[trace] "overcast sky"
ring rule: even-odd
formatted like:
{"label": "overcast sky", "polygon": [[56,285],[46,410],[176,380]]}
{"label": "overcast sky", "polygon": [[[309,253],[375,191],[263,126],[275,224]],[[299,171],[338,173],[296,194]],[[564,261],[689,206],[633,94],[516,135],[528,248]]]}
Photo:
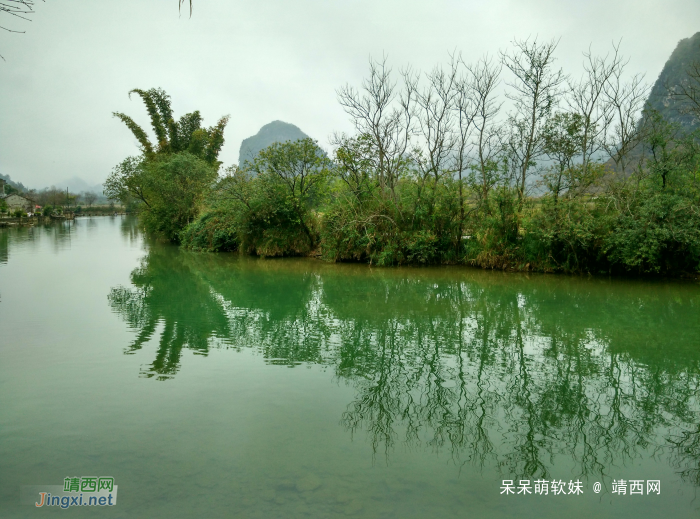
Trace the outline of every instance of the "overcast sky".
{"label": "overcast sky", "polygon": [[630,57],[629,72],[643,72],[652,84],[679,40],[700,31],[700,0],[194,0],[193,16],[178,15],[177,0],[48,0],[37,3],[31,24],[0,15],[0,25],[27,32],[23,34],[0,33],[0,52],[6,61],[0,61],[0,172],[31,187],[45,187],[78,175],[93,185],[103,181],[117,162],[139,152],[133,135],[110,113],[123,110],[148,127],[145,109],[138,97],[127,98],[129,89],[161,87],[171,95],[176,117],[199,108],[207,126],[226,113],[231,116],[221,157],[226,166],[237,161],[240,142],[276,118],[295,124],[326,148],[331,132],[351,129],[347,118],[337,102],[335,89],[346,83],[359,84],[366,72],[368,57],[386,54],[395,69],[408,64],[425,71],[447,60],[449,51],[458,50],[470,61],[507,47],[512,38],[560,38],[557,56],[561,66],[569,73],[580,73],[583,53],[591,44],[595,53],[609,50],[612,42],[622,39],[622,52]]}

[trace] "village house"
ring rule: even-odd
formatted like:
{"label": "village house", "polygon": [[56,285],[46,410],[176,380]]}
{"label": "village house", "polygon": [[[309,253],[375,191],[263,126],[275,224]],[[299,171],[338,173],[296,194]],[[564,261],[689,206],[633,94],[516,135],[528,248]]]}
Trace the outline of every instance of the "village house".
{"label": "village house", "polygon": [[5,194],[5,187],[6,181],[0,178],[0,200],[4,200],[7,206],[7,210],[11,213],[19,209],[27,213],[33,213],[36,205],[34,201],[26,197],[19,194],[20,193]]}

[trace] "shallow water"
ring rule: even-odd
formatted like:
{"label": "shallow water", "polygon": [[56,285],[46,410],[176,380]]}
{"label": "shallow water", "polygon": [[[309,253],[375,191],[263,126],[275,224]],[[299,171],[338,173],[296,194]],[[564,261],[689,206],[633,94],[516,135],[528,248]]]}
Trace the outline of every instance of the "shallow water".
{"label": "shallow water", "polygon": [[[19,503],[21,485],[61,485],[66,476],[112,475],[119,487],[118,505],[98,511],[100,517],[236,517],[247,518],[418,517],[692,517],[700,512],[700,285],[686,282],[614,280],[496,273],[464,268],[374,269],[364,265],[334,265],[306,259],[258,259],[182,252],[174,247],[146,242],[128,217],[101,217],[27,229],[0,229],[0,518],[56,513],[69,517],[96,513],[90,508],[40,510]],[[623,495],[611,493],[618,480],[660,480],[660,495]],[[583,494],[534,495],[535,480],[580,481]],[[532,495],[502,495],[503,480],[530,481]]]}

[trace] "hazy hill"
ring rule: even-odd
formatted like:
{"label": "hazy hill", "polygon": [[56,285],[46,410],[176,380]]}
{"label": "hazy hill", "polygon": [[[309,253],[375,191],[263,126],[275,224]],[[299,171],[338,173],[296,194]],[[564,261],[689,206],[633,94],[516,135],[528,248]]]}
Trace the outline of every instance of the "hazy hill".
{"label": "hazy hill", "polygon": [[660,112],[665,118],[679,123],[684,130],[691,131],[700,127],[700,120],[696,117],[681,112],[679,101],[670,94],[669,89],[672,90],[688,78],[686,71],[688,66],[694,62],[700,62],[700,31],[690,38],[682,39],[678,44],[666,63],[652,89],[648,101],[649,105]]}
{"label": "hazy hill", "polygon": [[103,188],[102,184],[90,184],[80,177],[75,176],[69,179],[66,179],[61,182],[55,184],[56,187],[64,189],[68,188],[70,192],[76,193],[87,192],[93,192],[99,195],[102,195]]}
{"label": "hazy hill", "polygon": [[252,162],[260,151],[265,148],[276,142],[294,141],[310,137],[296,126],[282,121],[277,120],[263,126],[256,135],[243,140],[240,147],[238,164],[241,166],[246,162]]}
{"label": "hazy hill", "polygon": [[0,178],[5,180],[7,183],[9,185],[21,192],[25,192],[29,189],[20,182],[13,181],[9,175],[6,175],[0,174]]}

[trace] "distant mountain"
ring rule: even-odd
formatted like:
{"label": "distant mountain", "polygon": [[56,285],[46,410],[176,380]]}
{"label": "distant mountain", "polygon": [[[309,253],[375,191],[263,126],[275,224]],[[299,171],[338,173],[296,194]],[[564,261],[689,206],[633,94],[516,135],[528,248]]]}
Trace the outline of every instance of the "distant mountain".
{"label": "distant mountain", "polygon": [[70,192],[74,193],[89,192],[93,192],[99,195],[102,195],[103,188],[102,184],[90,184],[80,177],[75,176],[54,184],[56,188],[63,189],[68,188]]}
{"label": "distant mountain", "polygon": [[256,135],[250,137],[243,140],[239,153],[239,166],[243,166],[245,162],[253,162],[259,152],[274,143],[278,142],[295,141],[301,139],[310,138],[296,126],[292,124],[277,120],[263,126]]}
{"label": "distant mountain", "polygon": [[[103,197],[103,184],[90,184],[80,177],[75,176],[60,182],[52,183],[51,187],[64,191],[67,187],[71,193],[94,192],[101,198]],[[21,192],[25,193],[30,191],[30,188],[21,183],[22,182],[13,181],[9,175],[0,174],[0,178],[4,179],[8,185],[12,186]],[[48,186],[40,188],[35,188],[38,192],[48,188]]]}
{"label": "distant mountain", "polygon": [[20,182],[13,181],[9,175],[6,175],[0,174],[0,178],[6,180],[7,184],[13,187],[21,192],[27,192],[28,190],[29,189]]}
{"label": "distant mountain", "polygon": [[660,112],[666,119],[679,123],[684,131],[692,131],[700,127],[700,121],[697,117],[682,111],[682,103],[671,94],[681,84],[688,81],[687,68],[694,62],[700,63],[700,31],[690,38],[682,39],[678,44],[666,63],[652,89],[648,101],[649,105]]}

